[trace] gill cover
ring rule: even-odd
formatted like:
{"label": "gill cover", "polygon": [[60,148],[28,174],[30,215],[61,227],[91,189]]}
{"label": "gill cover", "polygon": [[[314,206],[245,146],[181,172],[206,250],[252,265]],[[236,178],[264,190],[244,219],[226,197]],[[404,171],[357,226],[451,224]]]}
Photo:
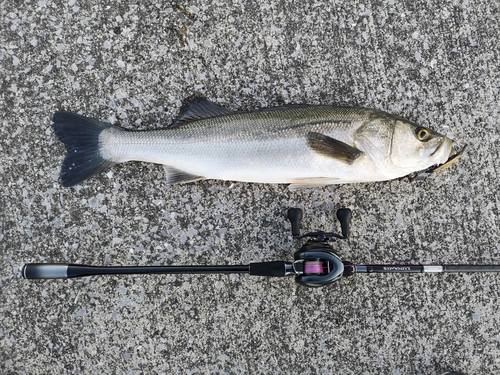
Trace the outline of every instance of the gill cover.
{"label": "gill cover", "polygon": [[370,117],[361,127],[357,129],[353,136],[355,147],[366,153],[379,170],[380,170],[389,177],[393,176],[394,172],[392,166],[388,163],[390,162],[389,157],[391,153],[393,134],[396,120],[383,113],[376,111],[374,111]]}

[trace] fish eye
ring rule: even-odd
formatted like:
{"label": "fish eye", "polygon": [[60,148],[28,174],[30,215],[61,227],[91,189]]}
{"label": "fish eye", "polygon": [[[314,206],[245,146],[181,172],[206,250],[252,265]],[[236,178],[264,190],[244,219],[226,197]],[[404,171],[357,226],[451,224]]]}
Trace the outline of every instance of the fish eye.
{"label": "fish eye", "polygon": [[418,140],[422,141],[426,141],[429,138],[430,134],[429,130],[425,128],[420,127],[418,128],[417,128],[415,132],[418,139]]}

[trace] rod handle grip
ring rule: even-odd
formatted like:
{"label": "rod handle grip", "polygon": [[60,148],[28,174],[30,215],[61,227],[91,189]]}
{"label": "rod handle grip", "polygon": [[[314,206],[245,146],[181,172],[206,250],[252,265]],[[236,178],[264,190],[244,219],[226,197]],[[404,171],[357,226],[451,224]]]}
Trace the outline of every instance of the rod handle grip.
{"label": "rod handle grip", "polygon": [[34,263],[25,264],[22,270],[22,276],[26,279],[61,279],[68,278],[68,270],[69,266],[68,264]]}
{"label": "rod handle grip", "polygon": [[249,268],[249,274],[252,275],[259,276],[278,277],[282,277],[286,276],[286,262],[282,261],[275,261],[271,262],[250,263]]}

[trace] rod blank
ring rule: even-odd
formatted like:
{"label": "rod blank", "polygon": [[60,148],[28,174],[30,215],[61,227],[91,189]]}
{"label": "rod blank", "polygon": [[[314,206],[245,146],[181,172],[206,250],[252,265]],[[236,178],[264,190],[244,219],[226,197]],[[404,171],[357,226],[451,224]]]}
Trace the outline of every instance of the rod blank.
{"label": "rod blank", "polygon": [[500,272],[500,265],[415,265],[407,264],[409,265],[399,264],[380,264],[376,265],[351,265],[354,267],[355,273],[467,273],[496,272]]}
{"label": "rod blank", "polygon": [[500,265],[443,265],[443,272],[453,273],[474,272],[500,272]]}

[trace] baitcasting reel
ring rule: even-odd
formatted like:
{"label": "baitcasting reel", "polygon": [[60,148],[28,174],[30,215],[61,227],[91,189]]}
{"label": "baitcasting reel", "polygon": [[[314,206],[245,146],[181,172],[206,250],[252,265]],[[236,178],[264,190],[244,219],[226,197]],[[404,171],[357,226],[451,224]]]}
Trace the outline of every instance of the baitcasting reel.
{"label": "baitcasting reel", "polygon": [[319,231],[307,233],[299,237],[299,232],[300,222],[302,218],[302,211],[297,208],[290,208],[287,215],[292,227],[292,234],[293,238],[299,240],[305,238],[310,238],[300,249],[295,252],[293,267],[296,277],[296,282],[302,285],[310,287],[320,287],[331,283],[342,277],[344,273],[344,264],[340,258],[335,254],[328,242],[336,239],[347,239],[349,232],[350,222],[352,215],[351,210],[346,208],[339,209],[337,212],[337,218],[341,224],[341,235],[335,233]]}
{"label": "baitcasting reel", "polygon": [[337,213],[337,217],[341,223],[342,235],[322,231],[307,233],[299,237],[299,229],[303,211],[297,208],[288,209],[288,218],[291,222],[293,239],[311,238],[294,254],[294,263],[282,261],[252,263],[248,265],[184,266],[142,266],[108,267],[92,266],[72,264],[52,264],[30,263],[24,266],[22,272],[23,277],[29,279],[46,279],[69,278],[98,275],[125,274],[202,274],[225,273],[247,273],[251,275],[273,277],[296,276],[296,281],[302,285],[312,287],[320,287],[331,283],[339,279],[344,273],[344,264],[334,252],[328,242],[336,239],[347,239],[349,232],[349,224],[352,215],[350,209],[340,209]]}

